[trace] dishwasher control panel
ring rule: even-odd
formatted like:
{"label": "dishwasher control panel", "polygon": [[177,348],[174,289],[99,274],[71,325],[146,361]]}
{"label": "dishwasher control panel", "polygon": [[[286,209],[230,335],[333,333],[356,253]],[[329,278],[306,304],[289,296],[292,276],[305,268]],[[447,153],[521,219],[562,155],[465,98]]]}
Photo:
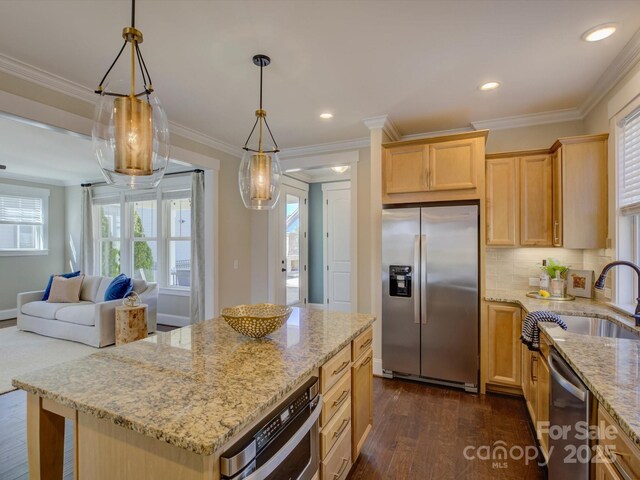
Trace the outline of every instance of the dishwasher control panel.
{"label": "dishwasher control panel", "polygon": [[393,297],[412,297],[412,267],[407,265],[389,265],[389,295]]}

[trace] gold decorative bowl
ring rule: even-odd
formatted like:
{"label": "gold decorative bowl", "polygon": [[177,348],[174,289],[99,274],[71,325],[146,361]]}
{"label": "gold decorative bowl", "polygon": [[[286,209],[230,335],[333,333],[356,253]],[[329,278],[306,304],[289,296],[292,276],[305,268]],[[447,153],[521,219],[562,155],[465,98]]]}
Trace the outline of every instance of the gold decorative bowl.
{"label": "gold decorative bowl", "polygon": [[264,304],[246,305],[241,305],[223,309],[221,315],[232,328],[239,333],[254,338],[260,338],[272,333],[281,327],[287,320],[292,312],[292,308],[288,306],[263,303]]}

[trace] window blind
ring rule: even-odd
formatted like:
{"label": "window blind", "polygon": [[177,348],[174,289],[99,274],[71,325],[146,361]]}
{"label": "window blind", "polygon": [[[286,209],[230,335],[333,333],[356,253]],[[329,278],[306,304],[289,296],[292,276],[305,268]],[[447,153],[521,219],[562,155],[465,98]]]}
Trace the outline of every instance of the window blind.
{"label": "window blind", "polygon": [[0,224],[43,225],[43,198],[13,196],[7,195],[0,195]]}
{"label": "window blind", "polygon": [[619,163],[619,204],[620,210],[623,215],[635,215],[640,213],[640,109],[637,109],[624,119],[622,123],[622,132],[620,149],[621,153]]}

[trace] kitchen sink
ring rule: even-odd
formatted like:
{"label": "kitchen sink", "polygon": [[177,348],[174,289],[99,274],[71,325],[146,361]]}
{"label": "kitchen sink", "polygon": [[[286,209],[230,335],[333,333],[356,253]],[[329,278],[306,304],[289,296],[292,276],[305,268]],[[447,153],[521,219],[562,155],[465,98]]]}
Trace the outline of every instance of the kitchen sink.
{"label": "kitchen sink", "polygon": [[573,333],[594,336],[609,337],[636,340],[640,340],[640,334],[632,332],[607,319],[590,317],[567,315],[562,315],[561,318],[567,325],[567,331]]}

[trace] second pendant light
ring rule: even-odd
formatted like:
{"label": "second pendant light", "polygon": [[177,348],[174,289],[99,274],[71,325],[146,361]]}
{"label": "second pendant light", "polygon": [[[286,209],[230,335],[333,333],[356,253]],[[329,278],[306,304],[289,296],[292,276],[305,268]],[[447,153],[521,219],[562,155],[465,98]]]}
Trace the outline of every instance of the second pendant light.
{"label": "second pendant light", "polygon": [[[256,120],[243,148],[245,152],[242,159],[239,171],[239,187],[244,205],[249,209],[266,210],[274,208],[280,195],[281,169],[277,153],[280,152],[266,120],[266,112],[263,108],[263,69],[270,64],[270,57],[261,54],[253,56],[253,63],[260,68],[260,98],[259,109],[255,112]],[[257,126],[258,128],[258,145],[249,146]],[[264,144],[264,127],[268,133],[272,144]]]}

